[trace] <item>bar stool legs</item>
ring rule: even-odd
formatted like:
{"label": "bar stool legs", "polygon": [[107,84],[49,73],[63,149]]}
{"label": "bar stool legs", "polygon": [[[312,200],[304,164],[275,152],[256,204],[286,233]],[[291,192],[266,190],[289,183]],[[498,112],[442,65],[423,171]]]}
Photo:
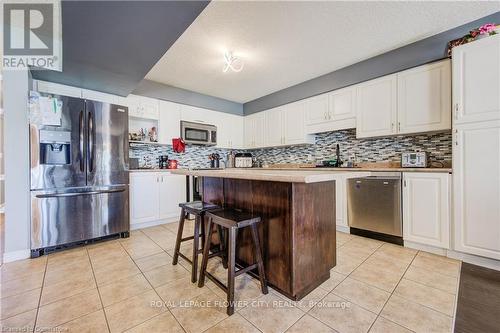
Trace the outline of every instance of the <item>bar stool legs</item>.
{"label": "bar stool legs", "polygon": [[213,219],[211,218],[208,219],[207,228],[208,232],[206,233],[205,238],[205,245],[203,249],[203,254],[201,267],[200,272],[200,276],[198,282],[198,287],[201,287],[200,288],[204,286],[205,277],[205,273],[209,256],[210,242],[210,241]]}
{"label": "bar stool legs", "polygon": [[268,294],[268,290],[267,283],[264,277],[265,276],[262,256],[260,248],[260,244],[259,239],[257,227],[254,223],[251,227],[252,237],[254,245],[254,257],[257,264],[262,293],[264,294]]}
{"label": "bar stool legs", "polygon": [[[194,232],[193,236],[183,238],[183,229],[185,224],[185,220],[188,217],[184,209],[181,209],[179,224],[177,235],[176,242],[172,264],[177,265],[179,255],[191,263],[191,282],[194,283],[197,281],[198,265],[198,255],[201,251],[199,248],[199,241],[200,235],[202,238],[202,248],[205,242],[205,229],[203,221],[204,214],[202,213],[195,215],[194,228]],[[191,259],[187,258],[180,252],[180,248],[181,242],[193,239],[192,257]]]}
{"label": "bar stool legs", "polygon": [[[202,261],[198,283],[198,287],[204,287],[205,277],[207,277],[226,292],[228,305],[227,308],[227,314],[231,316],[234,312],[234,297],[235,281],[236,277],[254,269],[258,270],[262,293],[267,294],[268,290],[261,251],[257,227],[257,223],[260,222],[260,218],[255,218],[243,220],[240,225],[235,221],[217,218],[217,214],[225,214],[217,211],[207,213],[208,218],[207,231],[206,235]],[[238,229],[250,227],[252,234],[252,240],[254,244],[254,259],[255,263],[246,267],[236,270],[236,253]],[[227,260],[227,285],[225,285],[212,275],[206,271],[208,259],[211,257],[220,255],[223,250],[223,264]],[[213,224],[217,225],[220,242],[220,247],[219,252],[210,254],[210,248],[211,232]],[[221,229],[222,225],[228,239],[224,239]]]}
{"label": "bar stool legs", "polygon": [[187,216],[186,215],[184,208],[182,208],[181,211],[179,221],[178,231],[177,232],[176,243],[174,251],[173,261],[172,264],[175,265],[178,263],[179,252],[182,239],[183,230],[184,226],[184,222]]}
{"label": "bar stool legs", "polygon": [[236,265],[235,260],[237,229],[236,227],[229,227],[228,230],[228,275],[227,298],[228,305],[227,310],[227,314],[231,316],[234,312],[234,296],[235,272],[235,267]]}

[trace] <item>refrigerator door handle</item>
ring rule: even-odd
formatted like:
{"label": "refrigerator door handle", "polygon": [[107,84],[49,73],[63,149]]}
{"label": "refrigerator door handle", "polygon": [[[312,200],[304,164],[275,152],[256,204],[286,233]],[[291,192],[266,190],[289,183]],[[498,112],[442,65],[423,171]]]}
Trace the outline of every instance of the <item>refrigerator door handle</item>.
{"label": "refrigerator door handle", "polygon": [[94,136],[94,122],[93,115],[90,111],[88,114],[88,158],[89,172],[93,172],[94,166]]}
{"label": "refrigerator door handle", "polygon": [[85,164],[84,157],[84,128],[83,130],[84,115],[83,111],[80,111],[79,118],[79,161],[80,171],[84,173],[84,162]]}
{"label": "refrigerator door handle", "polygon": [[48,198],[67,197],[71,197],[87,195],[92,195],[101,194],[112,193],[123,192],[126,190],[123,188],[119,189],[99,190],[94,191],[80,192],[61,193],[43,194],[36,195],[36,198]]}

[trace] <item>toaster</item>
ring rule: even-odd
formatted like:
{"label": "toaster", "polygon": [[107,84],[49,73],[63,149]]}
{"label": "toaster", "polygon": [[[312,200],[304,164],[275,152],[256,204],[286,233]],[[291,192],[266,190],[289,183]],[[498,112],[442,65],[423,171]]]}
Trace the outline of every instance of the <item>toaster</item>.
{"label": "toaster", "polygon": [[235,153],[234,163],[234,167],[239,168],[250,168],[253,166],[252,155],[249,153],[237,153],[236,155]]}
{"label": "toaster", "polygon": [[428,158],[428,153],[424,152],[403,152],[401,158],[401,167],[406,168],[425,168],[427,167],[429,163]]}

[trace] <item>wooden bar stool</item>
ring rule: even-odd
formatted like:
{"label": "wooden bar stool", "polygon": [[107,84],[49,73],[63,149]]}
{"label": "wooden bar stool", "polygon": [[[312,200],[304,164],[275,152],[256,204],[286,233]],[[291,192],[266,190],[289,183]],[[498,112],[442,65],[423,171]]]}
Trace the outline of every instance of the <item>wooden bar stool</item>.
{"label": "wooden bar stool", "polygon": [[[202,252],[205,241],[205,234],[212,234],[210,233],[205,233],[205,225],[204,220],[205,212],[212,210],[220,209],[220,207],[209,203],[205,203],[201,201],[193,201],[195,202],[180,203],[181,211],[177,235],[172,264],[175,265],[178,263],[178,257],[180,256],[192,264],[191,281],[194,283],[197,279],[198,254]],[[195,216],[193,236],[183,238],[184,223],[188,216],[189,213]],[[189,258],[180,252],[180,247],[181,243],[189,240],[193,240],[192,258]],[[199,241],[200,235],[202,238],[202,249],[199,249]]]}
{"label": "wooden bar stool", "polygon": [[[200,277],[198,283],[198,287],[204,287],[205,275],[218,286],[226,292],[228,301],[227,314],[231,316],[234,312],[234,293],[235,277],[257,268],[258,270],[262,293],[267,295],[268,291],[263,264],[257,225],[262,219],[251,214],[232,209],[222,209],[224,210],[210,211],[206,213],[208,220],[207,229],[211,230],[213,224],[223,227],[227,229],[228,235],[227,246],[221,246],[220,251],[226,252],[228,260],[228,284],[226,286],[214,276],[206,271],[208,259],[219,254],[215,253],[209,255],[211,237],[207,234],[203,250],[202,265],[200,271]],[[251,227],[252,238],[254,245],[254,253],[255,263],[251,265],[236,271],[236,265],[235,261],[236,253],[236,242],[238,230],[247,227]]]}

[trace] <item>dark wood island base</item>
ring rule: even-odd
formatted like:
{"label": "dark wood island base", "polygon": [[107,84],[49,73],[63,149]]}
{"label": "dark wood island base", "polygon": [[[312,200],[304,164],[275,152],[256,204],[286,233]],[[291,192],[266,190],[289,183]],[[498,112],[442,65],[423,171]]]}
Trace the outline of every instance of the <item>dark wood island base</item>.
{"label": "dark wood island base", "polygon": [[[297,301],[301,299],[330,277],[330,269],[336,265],[335,180],[308,183],[225,178],[219,177],[202,177],[202,196],[204,201],[250,212],[261,217],[262,221],[259,226],[259,231],[267,281],[274,288],[291,299]],[[246,266],[254,262],[252,247],[251,234],[249,230],[243,230],[238,236],[237,263]]]}

